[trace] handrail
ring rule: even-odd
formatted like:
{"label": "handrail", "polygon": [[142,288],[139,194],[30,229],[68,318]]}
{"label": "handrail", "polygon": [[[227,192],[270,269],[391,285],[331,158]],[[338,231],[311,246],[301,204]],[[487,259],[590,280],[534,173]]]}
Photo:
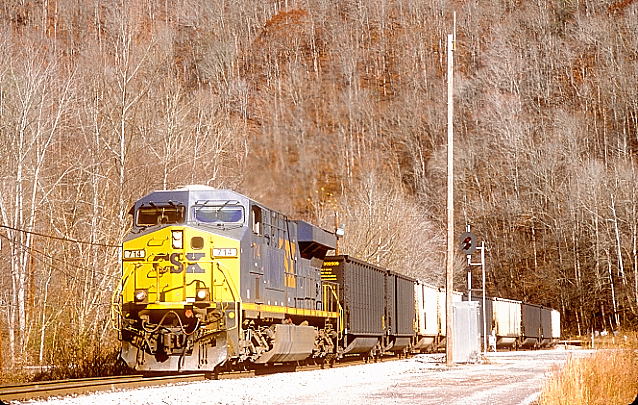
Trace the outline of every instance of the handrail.
{"label": "handrail", "polygon": [[216,261],[215,263],[222,274],[224,276],[226,283],[228,286],[234,302],[238,302],[237,295],[236,287],[233,282],[231,278],[227,275],[219,261]]}
{"label": "handrail", "polygon": [[339,320],[338,322],[339,326],[339,330],[337,331],[338,335],[338,338],[341,339],[341,335],[343,330],[345,321],[344,318],[344,313],[343,308],[340,303],[339,300],[338,296],[335,291],[332,285],[328,284],[324,284],[323,286],[324,290],[329,290],[333,297],[337,306],[338,311],[339,315]]}
{"label": "handrail", "polygon": [[112,325],[114,329],[119,331],[121,329],[118,324],[122,316],[121,303],[117,302],[119,297],[123,291],[125,286],[133,272],[135,271],[136,267],[133,267],[126,276],[121,279],[118,283],[118,287],[114,289],[111,299],[111,319]]}

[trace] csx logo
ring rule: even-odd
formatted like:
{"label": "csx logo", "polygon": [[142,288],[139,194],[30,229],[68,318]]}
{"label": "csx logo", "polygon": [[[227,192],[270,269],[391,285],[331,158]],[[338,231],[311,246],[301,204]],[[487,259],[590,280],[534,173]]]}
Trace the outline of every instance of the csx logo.
{"label": "csx logo", "polygon": [[[164,267],[169,269],[171,273],[181,273],[186,266],[186,273],[205,273],[205,270],[199,265],[198,261],[204,257],[205,253],[198,253],[192,252],[190,253],[186,253],[186,261],[188,264],[184,263],[182,257],[183,253],[172,253],[168,258],[169,262],[173,265]],[[157,255],[153,260],[155,267],[162,261],[168,257],[164,255]]]}

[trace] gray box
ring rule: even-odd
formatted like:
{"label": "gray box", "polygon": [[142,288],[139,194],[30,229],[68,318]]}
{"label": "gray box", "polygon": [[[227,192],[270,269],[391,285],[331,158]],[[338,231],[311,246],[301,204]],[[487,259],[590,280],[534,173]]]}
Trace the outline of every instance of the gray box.
{"label": "gray box", "polygon": [[465,363],[476,362],[481,351],[481,341],[479,329],[480,323],[478,302],[472,301],[454,302],[452,314],[453,318],[452,324],[454,329],[453,338],[453,350],[452,357],[454,363]]}

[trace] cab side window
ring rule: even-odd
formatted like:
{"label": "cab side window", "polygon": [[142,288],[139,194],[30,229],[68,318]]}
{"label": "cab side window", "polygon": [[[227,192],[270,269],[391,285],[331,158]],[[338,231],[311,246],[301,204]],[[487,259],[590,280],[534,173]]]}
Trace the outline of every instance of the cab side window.
{"label": "cab side window", "polygon": [[259,235],[263,235],[262,209],[254,204],[251,208],[251,226],[253,233]]}

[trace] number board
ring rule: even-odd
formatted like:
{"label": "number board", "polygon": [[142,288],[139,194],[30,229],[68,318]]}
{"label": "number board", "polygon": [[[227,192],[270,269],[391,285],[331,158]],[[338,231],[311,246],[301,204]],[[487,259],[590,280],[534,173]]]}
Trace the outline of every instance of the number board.
{"label": "number board", "polygon": [[214,248],[213,251],[213,256],[216,257],[236,257],[237,255],[237,249],[235,248]]}

